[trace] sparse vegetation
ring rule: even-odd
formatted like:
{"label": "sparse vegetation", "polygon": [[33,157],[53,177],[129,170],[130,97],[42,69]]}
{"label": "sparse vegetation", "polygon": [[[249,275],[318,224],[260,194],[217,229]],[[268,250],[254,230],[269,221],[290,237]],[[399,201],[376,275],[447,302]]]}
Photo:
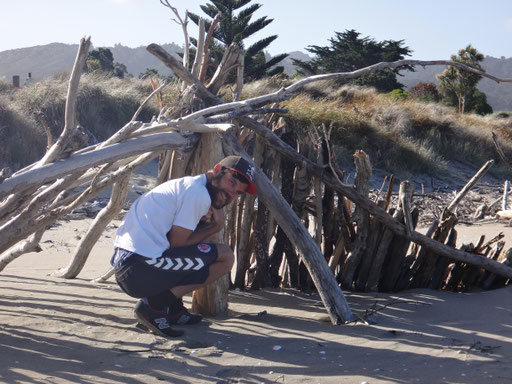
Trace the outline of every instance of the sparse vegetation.
{"label": "sparse vegetation", "polygon": [[[17,169],[38,160],[44,153],[47,141],[43,124],[47,124],[54,138],[58,137],[64,125],[64,110],[69,74],[61,74],[14,92],[11,87],[0,87],[0,141],[9,145],[2,147],[0,155],[0,166],[8,166]],[[96,74],[87,74],[82,76],[80,90],[77,103],[77,121],[90,136],[89,144],[106,139],[130,120],[133,114],[152,89],[148,80],[123,79]],[[155,104],[149,103],[144,109],[140,118],[146,121],[159,112]]]}
{"label": "sparse vegetation", "polygon": [[[445,171],[447,161],[455,160],[473,164],[477,167],[490,158],[497,158],[490,136],[492,129],[504,140],[503,147],[507,153],[512,153],[512,121],[506,112],[485,117],[472,114],[460,115],[452,108],[411,98],[397,97],[377,93],[374,89],[347,85],[340,87],[334,82],[321,82],[308,85],[302,92],[281,105],[289,111],[285,117],[289,124],[305,137],[308,131],[317,129],[323,123],[332,127],[332,142],[341,166],[347,167],[352,165],[352,155],[355,149],[362,149],[369,154],[374,166],[391,172],[432,173]],[[9,165],[17,169],[40,158],[46,147],[46,137],[37,113],[42,113],[56,138],[62,128],[68,76],[64,74],[13,93],[9,87],[0,87],[0,140],[10,146],[2,148],[1,158],[2,166]],[[88,74],[83,77],[77,108],[78,121],[96,140],[104,140],[128,121],[140,103],[152,90],[149,80],[125,79]],[[248,98],[276,91],[293,81],[276,76],[249,83],[244,88],[243,98]],[[179,93],[176,84],[171,84],[165,88],[163,98],[166,105],[172,105]],[[156,105],[150,103],[140,118],[146,122],[158,111]]]}
{"label": "sparse vegetation", "polygon": [[[354,86],[337,87],[334,83],[321,82],[309,85],[301,94],[294,97],[283,105],[290,112],[286,117],[290,123],[302,132],[318,127],[323,123],[333,127],[332,142],[338,154],[338,160],[345,166],[351,166],[354,149],[362,149],[369,154],[374,166],[393,172],[424,173],[434,173],[446,170],[447,161],[457,161],[472,164],[477,168],[491,158],[498,159],[491,137],[491,131],[495,131],[504,140],[503,147],[507,154],[512,152],[512,120],[501,117],[485,117],[474,114],[460,115],[452,108],[439,104],[401,97],[396,98],[377,93],[374,89]],[[273,79],[259,81],[256,87],[250,84],[246,87],[245,97],[252,97],[274,91],[287,84]],[[500,172],[506,170],[498,165],[491,172]]]}

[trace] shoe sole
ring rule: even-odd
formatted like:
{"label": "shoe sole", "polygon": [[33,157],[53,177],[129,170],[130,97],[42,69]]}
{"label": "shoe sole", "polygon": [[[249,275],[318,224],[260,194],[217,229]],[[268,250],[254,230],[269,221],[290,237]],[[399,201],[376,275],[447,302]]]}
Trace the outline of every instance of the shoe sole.
{"label": "shoe sole", "polygon": [[134,312],[136,318],[139,322],[141,324],[147,328],[149,329],[149,331],[157,335],[164,337],[178,337],[183,335],[185,331],[171,329],[167,329],[170,334],[163,333],[160,329],[155,326],[141,314]]}

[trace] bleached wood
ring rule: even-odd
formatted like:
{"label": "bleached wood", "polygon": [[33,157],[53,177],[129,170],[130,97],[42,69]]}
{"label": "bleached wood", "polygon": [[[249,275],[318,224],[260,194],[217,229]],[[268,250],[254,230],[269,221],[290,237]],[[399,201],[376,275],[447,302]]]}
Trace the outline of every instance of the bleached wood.
{"label": "bleached wood", "polygon": [[[368,211],[362,206],[356,202],[353,217],[357,227],[357,235],[355,239],[353,250],[348,256],[342,268],[342,287],[347,289],[352,288],[356,276],[356,272],[361,264],[361,262],[366,255],[369,243],[370,233],[370,217]],[[356,170],[355,183],[355,190],[362,196],[368,200],[370,181],[372,173],[372,167],[368,156],[363,150],[356,150],[353,156]]]}
{"label": "bleached wood", "polygon": [[[318,246],[322,251],[322,241],[323,219],[323,212],[322,189],[322,184],[320,178],[314,176],[313,181],[314,200],[315,210],[315,239]],[[323,155],[322,154],[322,146],[318,144],[317,149],[317,164],[322,164]]]}
{"label": "bleached wood", "polygon": [[68,143],[71,136],[76,129],[75,122],[75,116],[76,102],[78,91],[78,87],[80,78],[90,45],[90,37],[86,38],[82,38],[79,45],[79,48],[70,77],[65,110],[65,124],[62,132],[58,139],[46,153],[41,160],[37,163],[37,167],[39,167],[54,161],[65,148]]}
{"label": "bleached wood", "polygon": [[219,90],[221,86],[225,84],[228,76],[231,71],[237,67],[238,60],[240,55],[243,55],[242,51],[239,46],[234,43],[232,43],[224,52],[223,56],[214,74],[207,87],[212,93],[216,94]]}
{"label": "bleached wood", "polygon": [[196,53],[192,67],[192,74],[197,77],[199,76],[200,68],[202,60],[204,54],[205,32],[205,23],[203,18],[199,18],[199,28]]}
{"label": "bleached wood", "polygon": [[451,203],[448,205],[447,210],[452,212],[460,202],[472,188],[486,173],[490,167],[494,164],[494,160],[488,160],[479,170],[466,184],[457,194]]}
{"label": "bleached wood", "polygon": [[[229,277],[224,276],[205,287],[199,289],[193,292],[192,301],[192,310],[207,316],[227,315],[228,309],[228,299]],[[193,174],[203,173],[211,169],[212,165],[216,164],[224,157],[220,138],[216,133],[202,134],[196,150],[195,167]],[[212,236],[212,241],[216,243],[222,243],[224,233],[222,231]]]}
{"label": "bleached wood", "polygon": [[[308,84],[325,80],[351,80],[375,71],[387,68],[394,69],[402,66],[409,65],[431,66],[432,65],[450,65],[481,75],[497,82],[512,82],[512,79],[498,78],[463,64],[447,60],[434,60],[430,61],[416,60],[401,60],[393,62],[382,62],[360,69],[350,72],[343,72],[310,76],[297,81],[289,86],[281,89],[273,93],[256,98],[261,105],[264,105],[285,100],[291,97],[293,93],[299,90]],[[147,48],[148,51],[157,57],[170,67],[177,76],[186,83],[197,86],[198,96],[207,101],[213,105],[222,104],[222,100],[212,93],[194,76],[187,70],[173,57],[157,44],[150,44]]]}
{"label": "bleached wood", "polygon": [[85,235],[80,241],[76,248],[69,263],[66,267],[59,269],[54,276],[70,279],[75,278],[81,271],[85,264],[91,250],[98,240],[108,224],[121,209],[125,201],[128,190],[128,185],[130,178],[130,173],[127,173],[122,179],[114,184],[109,202],[97,215]]}
{"label": "bleached wood", "polygon": [[67,197],[61,196],[57,204],[53,204],[45,211],[35,217],[31,217],[24,222],[17,225],[4,225],[0,230],[0,254],[6,250],[33,233],[44,228],[101,192],[108,188],[115,182],[119,180],[128,173],[141,166],[159,154],[151,152],[147,156],[141,157],[118,170],[113,172],[97,182],[94,188],[90,187],[83,191]]}
{"label": "bleached wood", "polygon": [[244,69],[245,71],[244,62],[244,56],[245,55],[241,54],[238,56],[237,65],[237,77],[236,86],[233,92],[233,99],[234,101],[238,101],[241,99],[242,91],[244,83]]}
{"label": "bleached wood", "polygon": [[45,183],[70,173],[88,169],[95,166],[110,162],[116,161],[130,155],[139,154],[150,151],[158,151],[173,148],[186,147],[189,143],[187,139],[177,132],[169,132],[167,133],[159,133],[152,135],[131,139],[121,143],[117,143],[92,152],[77,155],[73,155],[66,159],[54,163],[48,164],[36,169],[30,170],[18,176],[10,178],[0,184],[0,199],[12,193],[28,188],[32,185]]}
{"label": "bleached wood", "polygon": [[114,276],[115,271],[113,267],[112,266],[109,270],[100,276],[91,280],[91,282],[96,283],[103,283],[107,281],[113,274]]}
{"label": "bleached wood", "polygon": [[413,196],[414,188],[413,184],[406,180],[400,183],[399,192],[399,200],[402,211],[404,216],[405,226],[406,231],[410,235],[414,230],[413,221],[411,213],[412,207],[412,200]]}
{"label": "bleached wood", "polygon": [[222,14],[217,13],[211,24],[206,37],[205,42],[204,48],[204,52],[202,60],[200,72],[198,78],[201,83],[205,81],[209,60],[209,48],[210,44],[215,28],[220,20]]}
{"label": "bleached wood", "polygon": [[176,7],[174,7],[170,4],[168,0],[160,0],[161,4],[169,8],[174,14],[178,20],[173,20],[182,27],[182,29],[184,36],[184,44],[183,65],[188,69],[189,59],[189,55],[190,39],[188,33],[187,27],[188,21],[188,10],[185,11],[185,16],[183,19],[180,15]]}
{"label": "bleached wood", "polygon": [[509,181],[507,179],[504,184],[504,189],[502,203],[502,211],[503,211],[507,210],[508,202],[509,185]]}
{"label": "bleached wood", "polygon": [[11,262],[20,256],[26,253],[31,252],[40,252],[41,250],[39,243],[41,238],[45,231],[44,229],[36,232],[37,233],[32,234],[30,238],[19,244],[9,249],[5,252],[0,255],[0,272]]}

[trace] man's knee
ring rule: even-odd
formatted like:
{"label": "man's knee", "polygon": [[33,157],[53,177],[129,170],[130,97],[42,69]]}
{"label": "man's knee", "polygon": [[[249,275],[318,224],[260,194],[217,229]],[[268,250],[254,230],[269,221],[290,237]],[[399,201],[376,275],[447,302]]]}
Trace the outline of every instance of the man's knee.
{"label": "man's knee", "polygon": [[231,268],[234,262],[234,254],[232,249],[226,245],[222,244],[217,244],[218,260],[220,262],[222,262],[230,265],[228,266]]}

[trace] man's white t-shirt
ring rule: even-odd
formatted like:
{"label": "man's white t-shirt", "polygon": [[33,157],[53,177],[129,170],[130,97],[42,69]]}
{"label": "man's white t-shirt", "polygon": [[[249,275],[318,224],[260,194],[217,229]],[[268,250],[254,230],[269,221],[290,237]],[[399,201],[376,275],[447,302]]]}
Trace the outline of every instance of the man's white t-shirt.
{"label": "man's white t-shirt", "polygon": [[206,186],[206,175],[202,174],[198,176],[190,176],[165,182],[138,198],[131,207],[117,231],[114,246],[151,258],[160,257],[164,251],[170,247],[167,235],[173,224],[194,231],[201,218],[209,211],[211,200]]}

